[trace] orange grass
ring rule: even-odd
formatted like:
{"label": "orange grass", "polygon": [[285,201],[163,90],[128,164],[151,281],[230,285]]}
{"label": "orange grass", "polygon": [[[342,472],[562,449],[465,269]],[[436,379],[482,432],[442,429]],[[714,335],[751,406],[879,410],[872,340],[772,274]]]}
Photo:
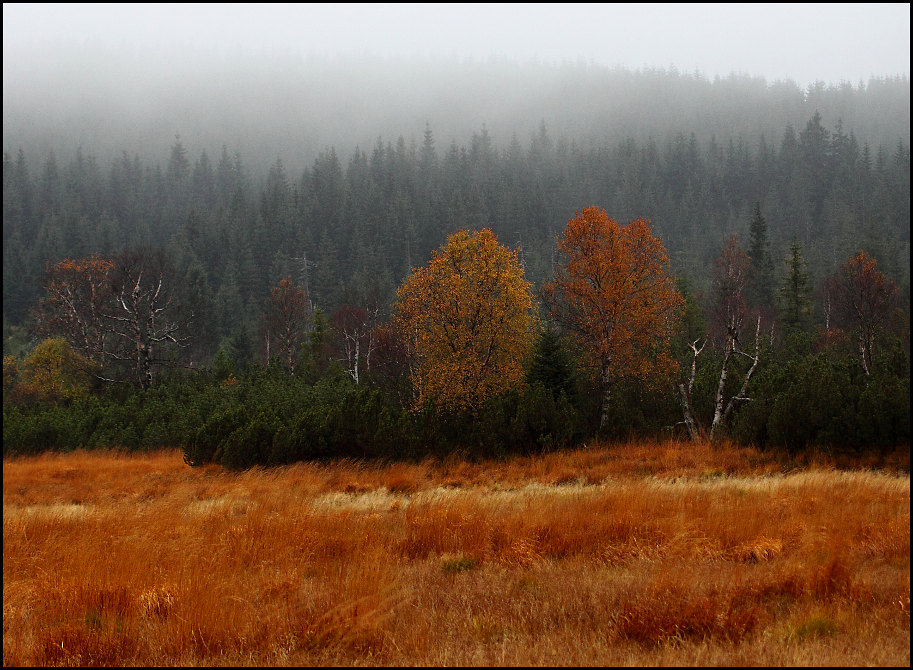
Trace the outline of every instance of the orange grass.
{"label": "orange grass", "polygon": [[878,468],[839,469],[822,457],[800,464],[748,449],[667,442],[600,447],[495,462],[431,461],[419,464],[305,464],[233,474],[214,467],[189,469],[176,451],[143,455],[85,452],[3,460],[3,662],[12,665],[910,665],[910,529],[908,456],[901,452]]}

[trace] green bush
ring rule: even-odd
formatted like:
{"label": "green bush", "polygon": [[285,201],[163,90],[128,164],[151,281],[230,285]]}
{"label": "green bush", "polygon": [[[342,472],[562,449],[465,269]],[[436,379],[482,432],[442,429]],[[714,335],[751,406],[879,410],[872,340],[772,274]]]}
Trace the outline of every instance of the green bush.
{"label": "green bush", "polygon": [[242,406],[236,405],[212,415],[198,430],[193,440],[184,450],[184,461],[192,466],[198,466],[212,462],[219,462],[221,458],[220,450],[227,438],[233,433],[249,422],[250,418],[247,409]]}
{"label": "green bush", "polygon": [[274,436],[282,424],[275,416],[265,412],[261,412],[245,425],[236,429],[221,443],[218,456],[220,464],[228,470],[242,470],[257,465],[263,465],[267,464],[272,448]]}
{"label": "green bush", "polygon": [[760,374],[755,390],[750,394],[753,400],[742,407],[735,417],[733,435],[741,441],[763,446],[769,445],[786,447],[794,453],[812,447],[829,447],[859,451],[892,447],[909,441],[909,374],[897,376],[898,366],[880,366],[867,376],[854,355],[823,350],[780,366],[771,366]]}
{"label": "green bush", "polygon": [[513,444],[515,448],[527,453],[570,445],[580,434],[580,415],[563,390],[555,394],[539,382],[528,386],[520,396],[516,412],[512,420]]}
{"label": "green bush", "polygon": [[322,459],[330,456],[326,439],[326,417],[320,406],[315,404],[309,404],[303,408],[293,420],[290,426],[281,428],[275,434],[268,461],[269,465],[279,465],[302,461]]}

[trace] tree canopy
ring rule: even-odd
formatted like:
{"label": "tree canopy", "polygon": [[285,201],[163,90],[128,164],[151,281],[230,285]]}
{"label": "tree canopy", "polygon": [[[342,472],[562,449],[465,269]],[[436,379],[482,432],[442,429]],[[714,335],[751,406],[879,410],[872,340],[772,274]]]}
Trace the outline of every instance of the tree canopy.
{"label": "tree canopy", "polygon": [[602,379],[606,402],[616,379],[622,375],[645,379],[658,373],[667,374],[674,371],[675,363],[668,354],[677,319],[684,303],[668,266],[669,261],[661,240],[651,234],[649,222],[641,217],[622,227],[601,208],[590,207],[574,214],[557,246],[565,261],[557,267],[555,280],[544,285],[552,316],[567,330],[577,336],[581,346],[590,356]]}
{"label": "tree canopy", "polygon": [[443,247],[434,252],[427,266],[415,270],[398,290],[394,316],[400,336],[407,342],[412,361],[411,374],[417,407],[432,399],[444,409],[478,409],[489,396],[519,385],[523,378],[523,359],[529,352],[534,334],[534,318],[531,284],[524,279],[517,252],[500,245],[491,230],[484,229],[478,232],[460,231],[450,236]]}

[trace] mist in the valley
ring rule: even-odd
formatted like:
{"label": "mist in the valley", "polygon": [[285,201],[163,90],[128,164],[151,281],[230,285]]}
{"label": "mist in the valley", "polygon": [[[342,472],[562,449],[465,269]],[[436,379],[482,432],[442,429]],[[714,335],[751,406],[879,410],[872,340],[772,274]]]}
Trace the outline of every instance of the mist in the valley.
{"label": "mist in the valley", "polygon": [[32,4],[4,3],[3,142],[5,152],[23,150],[34,161],[53,151],[65,161],[80,147],[102,163],[123,153],[164,161],[178,133],[191,156],[236,151],[253,170],[280,160],[295,175],[331,146],[343,157],[358,147],[367,152],[377,141],[419,143],[429,127],[439,148],[465,144],[484,126],[495,146],[507,147],[515,136],[522,146],[544,125],[550,137],[584,146],[611,146],[626,139],[663,141],[680,133],[703,142],[711,139],[777,142],[788,124],[798,131],[817,110],[828,128],[840,122],[862,142],[890,147],[909,137],[909,5],[847,4],[822,13],[820,5],[503,3],[415,4]]}
{"label": "mist in the valley", "polygon": [[635,69],[578,61],[551,62],[506,57],[454,58],[431,56],[304,56],[292,52],[121,46],[82,46],[4,49],[3,143],[6,153],[21,150],[36,159],[52,151],[65,160],[79,147],[104,163],[123,152],[162,161],[178,134],[192,157],[204,150],[215,156],[224,148],[240,154],[251,168],[265,167],[279,159],[294,174],[307,167],[320,152],[332,147],[345,156],[358,147],[367,152],[377,141],[419,143],[429,127],[439,148],[464,144],[484,127],[496,146],[507,146],[515,137],[523,145],[544,126],[551,137],[584,146],[611,146],[627,138],[662,140],[679,133],[694,134],[699,141],[743,137],[752,143],[761,135],[776,143],[787,124],[799,129],[817,109],[826,125],[838,122],[875,147],[909,140],[909,85],[906,76],[884,76],[856,82],[819,82],[805,89],[792,80],[769,81],[760,75],[742,74],[709,77],[700,72],[679,72],[675,67]]}

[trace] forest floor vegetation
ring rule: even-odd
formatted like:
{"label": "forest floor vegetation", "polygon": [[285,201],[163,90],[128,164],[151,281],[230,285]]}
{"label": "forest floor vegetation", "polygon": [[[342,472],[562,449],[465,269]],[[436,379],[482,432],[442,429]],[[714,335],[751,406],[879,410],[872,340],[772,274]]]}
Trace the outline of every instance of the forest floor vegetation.
{"label": "forest floor vegetation", "polygon": [[910,666],[910,509],[909,448],[872,459],[823,455],[794,457],[730,445],[715,447],[672,441],[593,446],[541,455],[472,462],[458,457],[414,463],[327,462],[230,472],[214,464],[191,469],[178,449],[142,454],[111,451],[80,451],[3,459],[3,665],[835,665]]}

